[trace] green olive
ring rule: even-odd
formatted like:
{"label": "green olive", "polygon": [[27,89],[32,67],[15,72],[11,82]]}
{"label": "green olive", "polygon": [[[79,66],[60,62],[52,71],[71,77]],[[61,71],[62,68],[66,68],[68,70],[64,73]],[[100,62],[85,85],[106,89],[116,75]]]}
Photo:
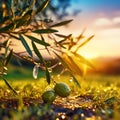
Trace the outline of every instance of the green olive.
{"label": "green olive", "polygon": [[46,103],[51,103],[55,100],[56,96],[55,91],[53,90],[49,90],[45,91],[42,95],[42,100]]}
{"label": "green olive", "polygon": [[61,97],[65,97],[69,96],[70,92],[71,91],[69,86],[66,84],[62,82],[58,83],[57,82],[54,88],[55,92],[55,93]]}

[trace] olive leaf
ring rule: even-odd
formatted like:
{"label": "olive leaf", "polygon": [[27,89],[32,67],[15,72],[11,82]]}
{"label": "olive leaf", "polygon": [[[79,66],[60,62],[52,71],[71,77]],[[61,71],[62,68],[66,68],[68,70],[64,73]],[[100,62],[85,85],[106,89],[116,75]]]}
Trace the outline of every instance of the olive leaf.
{"label": "olive leaf", "polygon": [[28,25],[27,24],[30,20],[30,16],[31,15],[27,14],[26,15],[16,21],[15,21],[14,25],[15,23],[15,28],[18,28],[24,25]]}
{"label": "olive leaf", "polygon": [[35,33],[44,34],[57,32],[59,31],[52,29],[39,29],[37,30],[32,31]]}
{"label": "olive leaf", "polygon": [[[47,46],[46,44],[45,48],[50,55],[51,55],[50,50],[49,52],[48,45],[49,46],[51,45],[48,43],[47,42],[48,46]],[[44,38],[41,34],[41,40],[46,43]]]}
{"label": "olive leaf", "polygon": [[32,53],[32,52],[29,46],[22,35],[20,34],[19,33],[19,38],[21,41],[27,52],[28,52],[31,57],[33,56]]}
{"label": "olive leaf", "polygon": [[59,37],[66,38],[68,36],[60,34],[54,34]]}
{"label": "olive leaf", "polygon": [[16,96],[17,94],[17,93],[12,86],[8,83],[6,79],[1,76],[0,76],[4,81],[5,83],[8,87],[10,89],[15,93]]}
{"label": "olive leaf", "polygon": [[49,26],[52,27],[59,27],[67,24],[73,21],[73,18],[72,20],[68,20],[60,22],[61,23],[56,23],[56,24]]}
{"label": "olive leaf", "polygon": [[40,60],[41,63],[44,63],[43,57],[42,56],[34,42],[32,40],[32,46],[35,53]]}
{"label": "olive leaf", "polygon": [[9,24],[4,27],[1,27],[0,29],[0,33],[2,33],[6,32],[10,30],[14,27],[14,24],[12,23]]}
{"label": "olive leaf", "polygon": [[43,10],[48,4],[50,0],[45,0],[42,5],[38,7],[38,8],[35,12],[34,14],[37,14]]}
{"label": "olive leaf", "polygon": [[[75,69],[73,68],[72,68],[70,64],[69,64],[67,60],[66,60],[61,56],[57,54],[57,53],[53,51],[55,55],[56,55],[63,65],[63,66],[67,68],[73,78],[73,82],[80,88],[80,85],[73,71]],[[70,62],[70,61],[69,60],[69,62]]]}
{"label": "olive leaf", "polygon": [[46,68],[46,79],[48,83],[49,84],[50,84],[51,76],[50,78],[50,73],[47,67]]}
{"label": "olive leaf", "polygon": [[68,44],[70,42],[66,41],[71,38],[72,34],[69,34],[69,35],[65,37],[64,35],[64,39],[57,42],[59,44],[63,43],[63,45]]}
{"label": "olive leaf", "polygon": [[13,50],[10,50],[10,51],[6,59],[5,65],[7,65],[9,62],[12,56],[13,52]]}
{"label": "olive leaf", "polygon": [[81,68],[80,69],[80,65],[76,62],[76,58],[73,58],[73,56],[70,56],[66,54],[64,54],[63,57],[64,61],[68,64],[70,70],[74,75],[78,75],[83,76],[83,72]]}
{"label": "olive leaf", "polygon": [[94,36],[93,34],[92,36],[91,36],[88,38],[81,44],[76,48],[75,52],[77,52],[80,48],[81,47],[83,46],[91,40]]}
{"label": "olive leaf", "polygon": [[32,36],[26,35],[29,39],[39,44],[46,46],[50,46],[50,44],[42,40],[40,40]]}
{"label": "olive leaf", "polygon": [[74,52],[71,52],[71,56],[77,60],[77,61],[87,65],[92,68],[95,69],[94,65],[88,60],[86,58],[79,54]]}

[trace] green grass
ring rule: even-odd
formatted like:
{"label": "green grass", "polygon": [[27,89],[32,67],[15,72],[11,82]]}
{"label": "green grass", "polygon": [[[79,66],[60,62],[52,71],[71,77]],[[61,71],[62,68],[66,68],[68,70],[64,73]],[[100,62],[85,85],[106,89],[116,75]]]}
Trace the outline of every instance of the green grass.
{"label": "green grass", "polygon": [[[120,88],[120,76],[115,76],[97,75],[92,75],[86,76],[83,80],[82,77],[79,81],[81,88],[77,87],[73,81],[71,77],[66,75],[60,76],[58,78],[57,74],[56,76],[52,77],[52,82],[49,86],[47,83],[45,78],[38,78],[37,80],[31,79],[23,79],[19,80],[15,79],[11,80],[8,79],[8,81],[13,88],[23,97],[41,97],[41,95],[46,89],[53,88],[54,84],[54,81],[59,82],[65,82],[70,86],[71,90],[71,96],[77,96],[81,95],[82,96],[86,95],[90,95],[94,97],[94,100],[99,100],[97,101],[102,102],[108,99],[113,97],[117,99],[119,99],[120,97],[120,92],[119,94]],[[1,98],[8,97],[13,97],[13,94],[11,94],[12,91],[8,88],[6,84],[1,80],[0,83],[0,96]]]}
{"label": "green grass", "polygon": [[[13,88],[24,97],[24,96],[31,97],[41,96],[42,92],[46,89],[53,88],[54,84],[54,82],[54,81],[59,82],[65,82],[70,86],[72,93],[71,91],[71,96],[74,95],[92,95],[97,98],[100,99],[105,100],[113,96],[117,98],[120,98],[120,92],[119,94],[120,88],[120,76],[108,75],[88,75],[84,77],[86,78],[80,78],[79,81],[81,87],[79,88],[77,87],[73,81],[73,79],[68,75],[60,75],[62,76],[54,75],[53,74],[52,79],[51,83],[53,83],[53,84],[48,85],[45,78],[43,71],[39,72],[40,73],[38,77],[38,79],[34,80],[32,76],[32,70],[28,70],[21,68],[19,68],[16,72],[14,68],[12,68],[12,69],[9,73],[8,71],[8,76],[5,77]],[[1,96],[7,91],[11,92],[13,91],[10,91],[6,84],[5,84],[3,80],[0,80],[0,88],[1,92],[0,97],[4,97],[5,96]],[[9,97],[11,97],[10,95]]]}
{"label": "green grass", "polygon": [[[11,68],[10,71],[6,77],[11,86],[15,89],[19,96],[15,96],[13,92],[6,85],[3,80],[0,80],[0,100],[3,99],[18,99],[19,101],[17,112],[15,112],[13,108],[11,113],[8,114],[12,114],[12,118],[19,116],[19,118],[24,119],[25,119],[25,116],[32,116],[33,111],[35,115],[39,117],[47,114],[47,112],[50,112],[50,114],[55,114],[55,113],[52,108],[48,105],[41,106],[35,103],[34,102],[35,105],[30,108],[30,109],[23,105],[21,97],[22,98],[33,98],[37,100],[37,101],[41,101],[41,96],[43,92],[47,89],[53,88],[54,86],[54,81],[59,82],[63,82],[67,83],[70,87],[71,89],[71,93],[69,98],[66,98],[68,101],[67,105],[62,99],[58,97],[55,102],[55,104],[62,104],[63,106],[67,106],[73,109],[76,106],[80,108],[91,109],[95,110],[96,114],[96,116],[93,120],[98,119],[96,118],[101,119],[105,117],[106,119],[110,119],[117,120],[120,118],[119,112],[120,113],[120,85],[120,76],[110,75],[100,75],[98,74],[88,75],[83,78],[80,78],[79,81],[81,87],[79,89],[72,80],[74,79],[67,74],[66,76],[65,74],[60,76],[58,75],[52,75],[52,80],[50,85],[46,82],[45,75],[42,71],[39,74],[38,79],[34,80],[32,76],[32,69],[26,70],[28,69],[19,68],[15,73],[15,68]],[[4,108],[2,104],[0,104],[1,108],[0,107],[0,111],[6,111],[7,108]],[[73,102],[70,98],[74,98]],[[38,115],[37,111],[41,113]],[[22,109],[25,112],[21,112]],[[1,118],[2,114],[0,114]],[[23,116],[23,118],[20,117]]]}
{"label": "green grass", "polygon": [[[7,75],[5,77],[6,79],[11,80],[27,80],[25,79],[29,80],[27,79],[32,80],[33,80],[32,71],[33,70],[32,67],[26,68],[28,67],[20,66],[15,66],[10,64],[8,67]],[[39,70],[39,72],[38,77],[41,78],[45,76],[45,73],[41,70]]]}

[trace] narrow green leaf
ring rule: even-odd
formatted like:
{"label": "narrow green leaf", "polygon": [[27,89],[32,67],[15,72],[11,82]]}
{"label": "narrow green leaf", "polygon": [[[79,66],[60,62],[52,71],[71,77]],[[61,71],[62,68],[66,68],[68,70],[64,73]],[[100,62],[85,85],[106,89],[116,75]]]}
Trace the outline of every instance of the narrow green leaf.
{"label": "narrow green leaf", "polygon": [[14,35],[10,33],[9,34],[10,36],[18,40],[20,40],[19,37],[17,37]]}
{"label": "narrow green leaf", "polygon": [[7,65],[12,57],[13,51],[14,50],[11,50],[6,59],[5,65]]}
{"label": "narrow green leaf", "polygon": [[6,79],[0,76],[4,81],[5,83],[8,87],[10,89],[17,95],[17,93],[12,86],[8,83]]}
{"label": "narrow green leaf", "polygon": [[49,71],[47,67],[46,68],[46,79],[48,83],[49,85],[50,83],[50,79],[51,79]]}
{"label": "narrow green leaf", "polygon": [[80,87],[80,85],[75,76],[75,74],[74,74],[72,69],[73,69],[69,64],[68,66],[69,63],[65,61],[62,57],[55,52],[53,50],[54,53],[58,58],[64,66],[65,67],[67,68],[74,79],[75,84],[79,87]]}
{"label": "narrow green leaf", "polygon": [[70,43],[65,41],[67,40],[65,39],[59,41],[56,43],[60,44],[64,44],[62,45],[68,44]]}
{"label": "narrow green leaf", "polygon": [[72,34],[71,34],[67,36],[62,40],[58,41],[59,45],[60,43],[64,43],[64,41],[66,45],[66,42],[65,41],[69,42],[67,40],[71,38]]}
{"label": "narrow green leaf", "polygon": [[83,75],[83,73],[80,67],[76,62],[75,57],[74,60],[72,56],[65,55],[67,56],[67,62],[70,67],[70,68],[72,72],[81,76]]}
{"label": "narrow green leaf", "polygon": [[26,50],[31,57],[33,56],[32,53],[32,52],[29,46],[22,35],[20,34],[19,33],[19,38],[21,41]]}
{"label": "narrow green leaf", "polygon": [[32,12],[32,9],[27,9],[26,12],[25,10],[23,15],[24,17],[28,15],[31,16]]}
{"label": "narrow green leaf", "polygon": [[65,20],[67,21],[63,21],[59,23],[56,23],[56,24],[49,26],[52,27],[59,27],[67,24],[71,22],[72,21],[74,20]]}
{"label": "narrow green leaf", "polygon": [[54,34],[59,37],[66,38],[68,36],[60,34]]}
{"label": "narrow green leaf", "polygon": [[0,28],[0,33],[5,32],[9,30],[14,27],[14,24],[12,23],[8,24],[7,26]]}
{"label": "narrow green leaf", "polygon": [[41,34],[41,40],[45,42],[45,40],[43,36]]}
{"label": "narrow green leaf", "polygon": [[2,43],[3,46],[7,46],[7,45],[9,41],[10,40],[7,40]]}
{"label": "narrow green leaf", "polygon": [[48,4],[50,0],[45,0],[41,6],[39,7],[35,13],[36,14],[37,14],[43,10]]}
{"label": "narrow green leaf", "polygon": [[[43,36],[41,34],[41,38],[44,43],[45,41],[45,40]],[[47,47],[46,45],[45,48],[50,55],[50,52],[48,48]],[[48,42],[49,46],[51,45],[49,44]]]}
{"label": "narrow green leaf", "polygon": [[77,87],[78,86],[80,89],[81,87],[78,81],[73,74],[70,75],[73,77],[73,81]]}
{"label": "narrow green leaf", "polygon": [[34,6],[36,0],[31,0],[29,7],[29,9],[33,9],[33,5]]}
{"label": "narrow green leaf", "polygon": [[46,46],[50,46],[50,44],[45,42],[45,41],[40,40],[32,36],[26,35],[29,39],[39,44]]}
{"label": "narrow green leaf", "polygon": [[16,28],[18,28],[24,25],[28,25],[27,24],[30,20],[30,15],[26,14],[26,15],[19,19],[15,22],[16,26]]}
{"label": "narrow green leaf", "polygon": [[39,30],[32,31],[35,33],[44,34],[57,32],[59,31],[52,29],[41,29]]}
{"label": "narrow green leaf", "polygon": [[35,53],[40,60],[40,62],[44,63],[42,62],[44,61],[42,56],[34,42],[32,40],[32,46]]}

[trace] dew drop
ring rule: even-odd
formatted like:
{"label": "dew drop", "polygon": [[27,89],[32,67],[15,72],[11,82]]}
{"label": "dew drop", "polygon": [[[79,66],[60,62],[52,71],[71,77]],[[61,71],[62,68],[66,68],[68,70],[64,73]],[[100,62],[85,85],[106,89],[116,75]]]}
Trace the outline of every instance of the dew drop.
{"label": "dew drop", "polygon": [[33,78],[36,79],[37,79],[38,76],[39,64],[36,64],[33,69]]}

